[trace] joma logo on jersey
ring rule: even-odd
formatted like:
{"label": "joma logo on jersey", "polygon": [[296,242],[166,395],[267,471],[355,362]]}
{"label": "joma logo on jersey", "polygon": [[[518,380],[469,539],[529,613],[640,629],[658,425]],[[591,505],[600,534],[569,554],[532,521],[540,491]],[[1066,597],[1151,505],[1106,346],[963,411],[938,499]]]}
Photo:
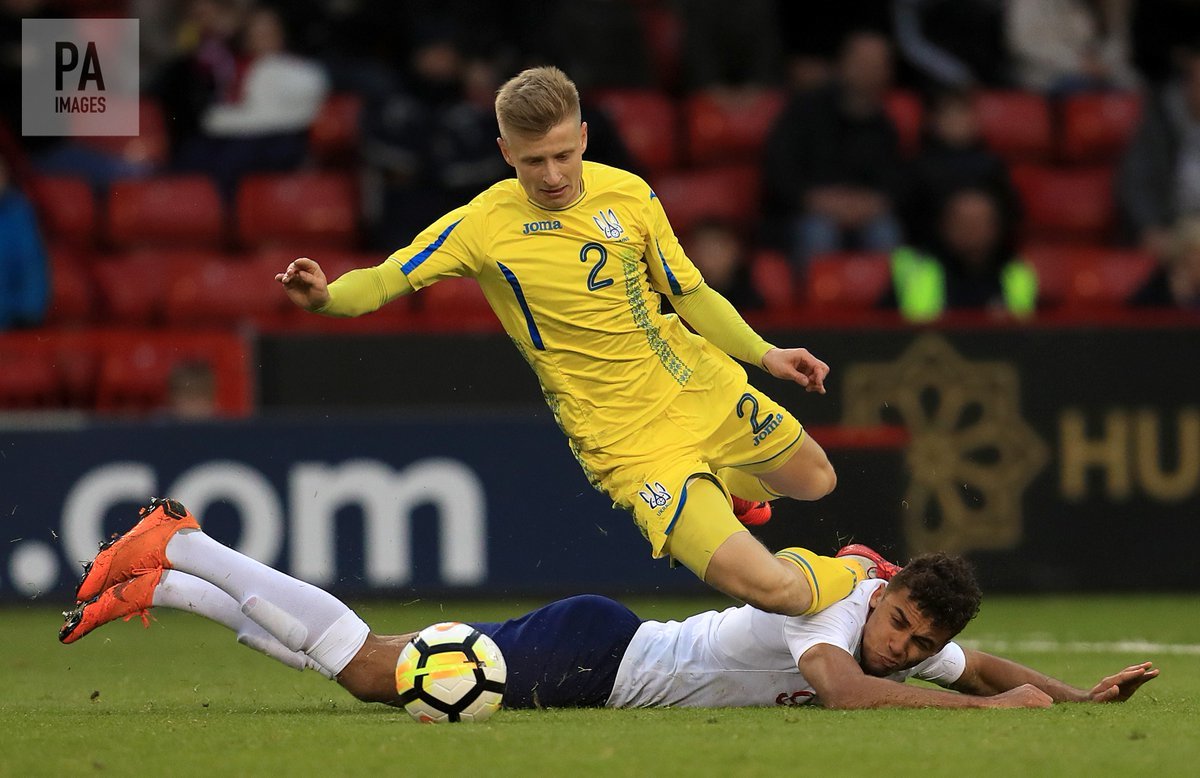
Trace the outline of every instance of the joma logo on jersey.
{"label": "joma logo on jersey", "polygon": [[617,218],[613,209],[609,208],[607,211],[601,210],[599,214],[593,217],[593,220],[605,238],[612,240],[618,239],[623,235],[624,231]]}
{"label": "joma logo on jersey", "polygon": [[541,221],[526,223],[523,226],[523,234],[527,235],[532,233],[553,230],[558,230],[562,229],[562,225],[561,221],[556,220],[552,221]]}
{"label": "joma logo on jersey", "polygon": [[639,495],[648,505],[652,509],[660,509],[668,505],[672,498],[670,494],[660,482],[656,482],[652,485],[646,482],[646,491],[639,490]]}

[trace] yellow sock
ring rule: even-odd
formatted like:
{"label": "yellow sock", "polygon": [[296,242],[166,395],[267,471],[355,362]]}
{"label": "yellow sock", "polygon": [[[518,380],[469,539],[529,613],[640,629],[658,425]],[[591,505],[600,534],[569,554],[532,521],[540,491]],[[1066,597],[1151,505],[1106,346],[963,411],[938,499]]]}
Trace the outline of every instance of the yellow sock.
{"label": "yellow sock", "polygon": [[757,501],[769,501],[782,496],[770,490],[758,477],[730,467],[718,469],[716,474],[726,486],[731,494],[746,500]]}
{"label": "yellow sock", "polygon": [[807,579],[813,594],[812,603],[803,615],[810,615],[818,612],[841,600],[853,591],[858,582],[867,578],[866,572],[860,563],[852,559],[821,556],[809,550],[798,547],[790,547],[775,553],[776,557],[795,565]]}

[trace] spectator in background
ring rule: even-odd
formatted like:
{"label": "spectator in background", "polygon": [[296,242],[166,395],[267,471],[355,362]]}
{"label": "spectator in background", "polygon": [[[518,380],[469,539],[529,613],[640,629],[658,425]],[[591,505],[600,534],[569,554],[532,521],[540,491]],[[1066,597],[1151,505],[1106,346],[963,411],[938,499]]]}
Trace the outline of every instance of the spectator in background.
{"label": "spectator in background", "polygon": [[779,33],[784,51],[786,78],[792,88],[798,90],[816,89],[830,80],[840,48],[850,33],[859,30],[890,31],[892,0],[856,0],[851,3],[820,3],[820,23],[814,23],[813,4],[803,2],[777,2],[775,12],[779,21]]}
{"label": "spectator in background", "polygon": [[910,321],[935,320],[947,310],[964,309],[1003,311],[1018,317],[1027,317],[1035,311],[1038,278],[1033,267],[1015,256],[1011,231],[1006,232],[1001,206],[990,192],[966,188],[948,198],[940,211],[938,232],[928,252],[908,246],[897,249],[892,258],[893,293],[885,304],[896,308]]}
{"label": "spectator in background", "polygon": [[684,83],[688,90],[769,87],[778,83],[780,76],[781,44],[775,1],[769,0],[739,0],[733,14],[727,0],[678,0],[683,29],[683,49]]}
{"label": "spectator in background", "polygon": [[208,106],[201,119],[201,135],[185,143],[178,164],[182,169],[211,173],[227,198],[232,198],[239,180],[249,173],[293,170],[302,163],[307,151],[307,134],[328,92],[328,80],[319,64],[289,53],[283,23],[277,11],[267,6],[251,11],[241,32],[242,59],[239,64],[239,77],[224,100]]}
{"label": "spectator in background", "polygon": [[171,368],[168,383],[168,404],[170,414],[176,418],[187,420],[198,420],[211,419],[217,415],[216,394],[216,379],[211,365],[206,361],[192,360],[178,363]]}
{"label": "spectator in background", "polygon": [[1130,45],[1132,0],[1009,0],[1005,24],[1009,51],[1012,58],[1017,82],[1026,89],[1060,94],[1094,89],[1128,89],[1137,86],[1138,78],[1132,66]]}
{"label": "spectator in background", "polygon": [[1200,312],[1200,217],[1192,217],[1182,221],[1174,231],[1165,253],[1163,265],[1133,297],[1130,303],[1139,307],[1153,307],[1176,308]]}
{"label": "spectator in background", "polygon": [[804,263],[813,255],[854,247],[870,251],[890,251],[900,240],[900,228],[892,210],[901,175],[897,132],[884,111],[884,99],[893,77],[890,43],[883,35],[872,32],[855,32],[844,43],[835,83],[795,97],[781,114],[768,139],[765,156],[764,182],[768,215],[781,231],[790,233],[789,249],[797,263]]}
{"label": "spectator in background", "polygon": [[0,158],[0,330],[21,326],[36,326],[45,319],[49,302],[49,290],[47,258],[33,208],[24,195],[11,184],[8,165]]}
{"label": "spectator in background", "polygon": [[894,0],[893,7],[896,41],[902,57],[920,72],[925,82],[936,87],[965,88],[981,84],[996,85],[1005,83],[1008,78],[1008,61],[1003,32],[1004,0]]}
{"label": "spectator in background", "polygon": [[1169,235],[1169,225],[1184,217],[1200,214],[1200,49],[1191,49],[1180,59],[1181,77],[1163,88],[1155,98],[1147,101],[1143,114],[1142,123],[1120,166],[1117,185],[1118,204],[1131,238],[1148,251],[1160,255],[1166,251]]}
{"label": "spectator in background", "polygon": [[716,290],[740,311],[757,310],[763,308],[763,301],[753,286],[751,267],[746,248],[737,232],[727,223],[714,219],[700,221],[691,229],[685,243],[688,255],[699,270],[708,286]]}
{"label": "spectator in background", "polygon": [[651,86],[653,81],[645,34],[634,3],[623,0],[570,0],[569,2],[529,3],[525,9],[525,25],[531,34],[525,34],[526,57],[534,64],[552,62],[570,73],[580,92],[598,88],[638,88]]}
{"label": "spectator in background", "polygon": [[174,33],[176,52],[174,57],[164,63],[158,75],[148,85],[150,91],[158,98],[168,119],[167,130],[171,140],[172,153],[177,156],[185,142],[201,134],[201,117],[210,105],[232,99],[238,78],[239,68],[236,37],[243,24],[245,9],[243,0],[190,0],[182,10]]}
{"label": "spectator in background", "polygon": [[468,60],[458,41],[459,29],[447,19],[427,17],[414,29],[413,46],[400,79],[401,87],[381,101],[370,103],[365,110],[363,156],[367,166],[367,214],[371,246],[389,251],[403,245],[436,217],[508,175],[508,168],[496,151],[497,128],[491,106],[499,80],[494,66],[486,60]]}
{"label": "spectator in background", "polygon": [[938,234],[938,217],[948,199],[955,193],[966,188],[983,190],[990,194],[999,206],[1005,234],[1011,234],[1020,216],[1020,202],[1004,160],[989,150],[982,140],[972,94],[964,90],[943,90],[934,95],[927,105],[925,130],[920,151],[911,162],[906,176],[901,207],[908,243],[923,248],[930,247]]}

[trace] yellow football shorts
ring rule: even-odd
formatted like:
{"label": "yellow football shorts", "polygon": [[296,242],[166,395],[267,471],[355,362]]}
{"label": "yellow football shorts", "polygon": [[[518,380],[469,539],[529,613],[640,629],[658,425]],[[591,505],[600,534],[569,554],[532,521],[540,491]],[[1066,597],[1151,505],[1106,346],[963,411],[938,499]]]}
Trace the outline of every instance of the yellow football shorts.
{"label": "yellow football shorts", "polygon": [[[786,463],[804,441],[804,428],[787,410],[742,379],[740,393],[707,386],[684,389],[659,418],[641,430],[609,446],[576,454],[595,486],[610,497],[615,505],[630,511],[643,535],[650,541],[654,559],[670,554],[695,571],[704,571],[713,552],[731,535],[745,529],[730,510],[689,516],[689,531],[678,538],[690,547],[681,549],[673,540],[668,550],[668,540],[687,500],[687,484],[694,476],[709,479],[718,485],[728,499],[729,491],[715,474],[720,468],[731,467],[753,474],[769,473]],[[703,526],[694,525],[702,517]]]}

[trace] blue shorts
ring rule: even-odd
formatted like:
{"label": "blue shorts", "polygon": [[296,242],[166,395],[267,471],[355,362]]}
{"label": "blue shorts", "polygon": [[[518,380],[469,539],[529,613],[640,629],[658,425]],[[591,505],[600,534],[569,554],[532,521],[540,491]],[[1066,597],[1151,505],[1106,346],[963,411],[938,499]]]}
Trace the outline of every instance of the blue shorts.
{"label": "blue shorts", "polygon": [[518,618],[499,623],[471,623],[473,627],[492,638],[503,653],[507,667],[507,681],[503,705],[510,708],[602,707],[611,694],[620,663],[629,644],[642,622],[632,611],[614,600],[596,595],[581,595],[554,602]]}

